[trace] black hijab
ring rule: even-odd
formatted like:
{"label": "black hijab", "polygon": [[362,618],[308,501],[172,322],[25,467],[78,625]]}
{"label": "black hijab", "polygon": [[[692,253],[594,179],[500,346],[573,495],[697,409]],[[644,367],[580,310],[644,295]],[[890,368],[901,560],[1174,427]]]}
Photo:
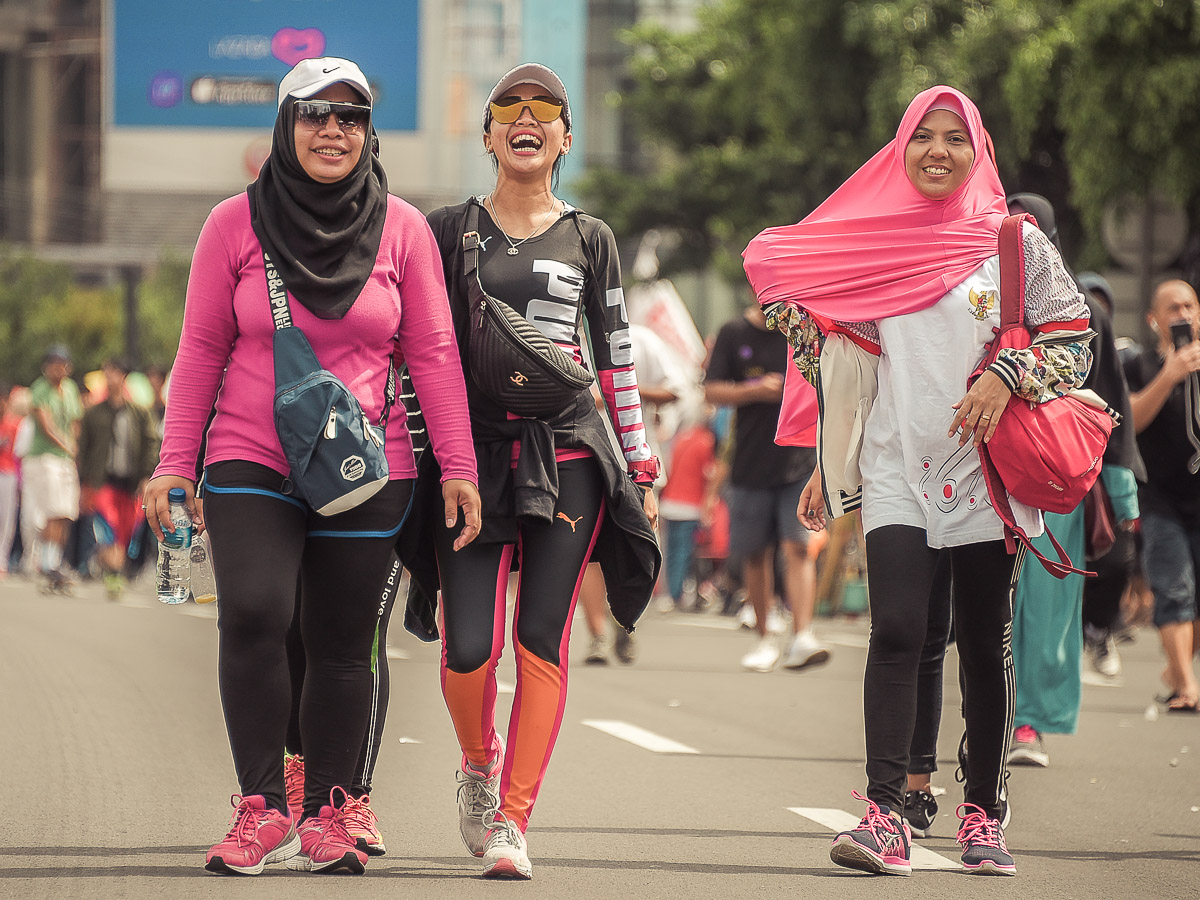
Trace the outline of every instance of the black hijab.
{"label": "black hijab", "polygon": [[256,181],[247,187],[252,227],[264,249],[272,256],[288,292],[314,315],[324,319],[341,319],[349,310],[369,278],[378,254],[387,210],[387,183],[384,170],[373,148],[376,137],[372,126],[354,170],[342,180],[327,185],[309,177],[298,160],[294,140],[294,98],[289,95],[279,109],[274,129],[271,152]]}

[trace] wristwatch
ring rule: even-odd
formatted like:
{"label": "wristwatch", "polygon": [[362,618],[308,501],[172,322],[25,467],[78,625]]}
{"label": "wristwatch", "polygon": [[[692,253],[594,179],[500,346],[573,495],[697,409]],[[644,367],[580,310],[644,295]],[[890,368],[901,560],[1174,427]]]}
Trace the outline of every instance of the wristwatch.
{"label": "wristwatch", "polygon": [[661,469],[660,462],[657,456],[652,456],[647,460],[631,462],[628,466],[628,473],[637,484],[650,485],[658,478]]}

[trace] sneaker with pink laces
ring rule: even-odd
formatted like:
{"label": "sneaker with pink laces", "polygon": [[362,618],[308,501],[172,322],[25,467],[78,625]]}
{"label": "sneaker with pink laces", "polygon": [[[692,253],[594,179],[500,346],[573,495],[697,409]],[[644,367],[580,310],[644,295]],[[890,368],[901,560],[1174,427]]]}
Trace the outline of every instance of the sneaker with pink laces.
{"label": "sneaker with pink laces", "polygon": [[355,839],[357,848],[370,856],[383,856],[386,852],[386,847],[378,826],[377,816],[370,807],[369,795],[364,794],[358,798],[349,796],[343,805],[342,812],[346,830]]}
{"label": "sneaker with pink laces", "polygon": [[1013,858],[1007,849],[1006,843],[1000,821],[990,816],[981,808],[973,804],[965,803],[959,805],[956,815],[962,820],[956,839],[963,849],[961,860],[964,868],[969,874],[986,875],[1016,875],[1016,868]]}
{"label": "sneaker with pink laces", "polygon": [[460,834],[468,850],[476,857],[483,857],[490,830],[487,820],[500,808],[500,785],[505,749],[503,739],[497,734],[495,751],[492,761],[484,768],[480,769],[471,764],[464,754],[459,769],[456,773]]}
{"label": "sneaker with pink laces", "polygon": [[276,810],[266,808],[264,796],[258,795],[243,796],[233,795],[230,800],[235,810],[230,822],[230,828],[224,839],[211,848],[206,857],[205,869],[214,873],[253,875],[260,874],[266,864],[286,861],[301,851],[301,844],[292,818]]}
{"label": "sneaker with pink laces", "polygon": [[299,823],[303,814],[304,790],[304,759],[302,755],[290,754],[285,751],[284,758],[284,774],[286,802],[295,822]]}
{"label": "sneaker with pink laces", "polygon": [[341,792],[345,800],[350,799],[341,787],[333,787],[330,792],[330,804],[321,807],[319,815],[307,819],[301,823],[297,830],[301,851],[287,860],[287,867],[293,870],[328,873],[343,871],[358,874],[364,873],[367,860],[366,853],[358,849],[355,840],[346,829],[344,809],[336,806],[335,792]]}
{"label": "sneaker with pink laces", "polygon": [[911,875],[911,833],[908,824],[891,815],[889,811],[855,791],[852,795],[857,799],[866,801],[868,805],[867,813],[857,827],[836,836],[830,850],[830,858],[838,865],[875,874]]}

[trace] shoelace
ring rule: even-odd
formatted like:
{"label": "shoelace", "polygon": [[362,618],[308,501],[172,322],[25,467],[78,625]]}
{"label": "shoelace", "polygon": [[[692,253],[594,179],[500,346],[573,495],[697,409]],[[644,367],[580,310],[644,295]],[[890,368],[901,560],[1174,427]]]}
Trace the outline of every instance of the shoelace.
{"label": "shoelace", "polygon": [[285,755],[284,776],[285,780],[286,802],[289,807],[302,807],[304,798],[304,760],[302,756],[296,755]]}
{"label": "shoelace", "polygon": [[226,835],[226,840],[232,838],[236,840],[239,847],[249,845],[255,841],[259,825],[257,810],[251,805],[249,800],[244,798],[240,795],[235,794],[230,797],[235,810],[230,822],[231,827]]}
{"label": "shoelace", "polygon": [[516,847],[520,846],[521,833],[515,824],[502,811],[496,810],[485,820],[484,824],[489,830],[487,842],[488,848],[499,842]]}
{"label": "shoelace", "polygon": [[955,840],[962,845],[975,844],[1007,851],[1006,845],[999,821],[990,817],[980,808],[972,804],[963,803],[957,808],[957,815],[963,820]]}
{"label": "shoelace", "polygon": [[1032,743],[1036,742],[1037,734],[1036,730],[1032,726],[1026,725],[1022,725],[1014,732],[1014,737],[1017,742],[1026,743]]}
{"label": "shoelace", "polygon": [[459,782],[458,793],[459,801],[464,805],[471,816],[482,818],[495,809],[499,797],[492,791],[487,783],[487,777],[475,778],[460,769],[455,775]]}
{"label": "shoelace", "polygon": [[852,795],[858,800],[865,801],[868,805],[867,812],[859,826],[873,830],[883,830],[896,833],[901,831],[901,826],[892,816],[883,812],[876,803],[856,791],[852,791]]}
{"label": "shoelace", "polygon": [[361,798],[347,797],[341,809],[342,818],[347,829],[354,827],[370,833],[375,833],[378,818],[369,805],[369,796],[364,794]]}

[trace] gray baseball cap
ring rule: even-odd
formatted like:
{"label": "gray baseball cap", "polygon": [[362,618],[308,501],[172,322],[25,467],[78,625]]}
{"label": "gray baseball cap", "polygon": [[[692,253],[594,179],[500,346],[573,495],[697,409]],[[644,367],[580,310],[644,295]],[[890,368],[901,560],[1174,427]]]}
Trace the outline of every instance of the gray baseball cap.
{"label": "gray baseball cap", "polygon": [[549,68],[541,64],[529,62],[517,66],[501,77],[491,91],[483,108],[483,127],[487,128],[491,117],[490,104],[504,96],[513,88],[522,84],[534,84],[545,89],[550,96],[561,101],[563,105],[563,121],[570,132],[570,111],[567,91],[561,79]]}

